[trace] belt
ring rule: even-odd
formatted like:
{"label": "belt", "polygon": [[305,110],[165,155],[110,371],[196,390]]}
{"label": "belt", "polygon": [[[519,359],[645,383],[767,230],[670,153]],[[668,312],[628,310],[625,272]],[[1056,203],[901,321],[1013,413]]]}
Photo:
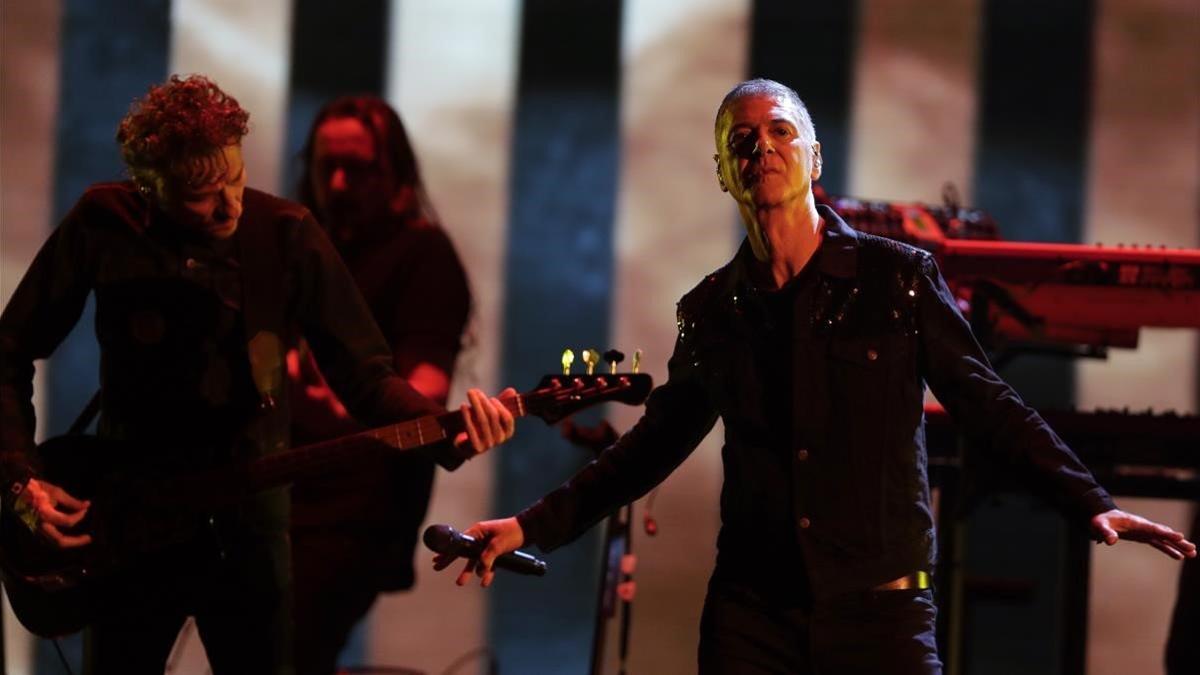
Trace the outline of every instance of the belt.
{"label": "belt", "polygon": [[910,590],[923,590],[931,588],[932,584],[931,574],[923,571],[918,571],[878,585],[873,587],[871,591]]}

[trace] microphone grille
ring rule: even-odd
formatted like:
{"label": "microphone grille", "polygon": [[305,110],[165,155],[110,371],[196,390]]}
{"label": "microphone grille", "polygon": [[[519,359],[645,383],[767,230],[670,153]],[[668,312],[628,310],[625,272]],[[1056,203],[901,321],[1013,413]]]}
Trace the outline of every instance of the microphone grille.
{"label": "microphone grille", "polygon": [[438,553],[445,553],[453,546],[456,532],[452,527],[444,524],[434,524],[426,528],[423,534],[423,541],[427,548]]}

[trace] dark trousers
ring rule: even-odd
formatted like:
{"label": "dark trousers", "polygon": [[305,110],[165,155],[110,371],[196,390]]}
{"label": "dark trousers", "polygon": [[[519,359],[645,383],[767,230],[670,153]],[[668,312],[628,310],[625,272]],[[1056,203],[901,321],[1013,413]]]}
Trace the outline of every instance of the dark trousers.
{"label": "dark trousers", "polygon": [[214,675],[244,674],[291,675],[291,636],[290,557],[286,533],[267,535],[246,533],[224,540],[219,549],[208,542],[178,548],[155,557],[118,581],[121,591],[105,598],[103,617],[84,631],[85,675],[160,675],[187,615],[193,616]]}
{"label": "dark trousers", "polygon": [[710,583],[702,618],[698,658],[700,675],[758,675],[775,674],[812,675],[941,675],[935,638],[936,611],[930,591],[903,590],[855,593],[824,600],[797,603],[786,602],[736,583],[715,580]]}
{"label": "dark trousers", "polygon": [[377,561],[381,554],[377,543],[378,537],[339,531],[304,530],[293,532],[296,603],[295,619],[296,635],[295,661],[298,675],[332,675],[336,670],[337,659],[356,623],[367,614],[378,594]]}
{"label": "dark trousers", "polygon": [[[1176,602],[1166,648],[1165,662],[1167,675],[1180,675],[1193,672],[1200,661],[1200,643],[1195,636],[1200,635],[1200,558],[1184,559],[1181,567]],[[1197,510],[1193,518],[1189,539],[1194,542],[1200,537],[1200,510]]]}

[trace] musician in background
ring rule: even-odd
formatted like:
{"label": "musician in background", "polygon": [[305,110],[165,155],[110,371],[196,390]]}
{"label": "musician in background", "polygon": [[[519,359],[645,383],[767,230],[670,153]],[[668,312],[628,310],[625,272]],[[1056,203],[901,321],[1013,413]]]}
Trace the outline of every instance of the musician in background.
{"label": "musician in background", "polygon": [[[397,113],[381,98],[363,95],[339,98],[324,106],[315,119],[302,154],[304,169],[299,188],[301,200],[315,213],[347,265],[392,350],[396,372],[432,401],[445,402],[472,302],[464,269],[427,196],[409,138]],[[427,456],[409,454],[358,467],[351,473],[298,483],[293,488],[293,558],[296,577],[297,664],[299,673],[330,674],[353,626],[365,616],[380,592],[407,590],[414,585],[413,555],[431,494],[435,465]],[[294,417],[294,435],[313,441],[340,435],[355,427],[309,361],[297,355],[293,379],[293,405],[304,412]]]}
{"label": "musician in background", "polygon": [[[47,358],[77,322],[89,293],[96,293],[96,330],[101,352],[101,436],[150,445],[154,458],[196,469],[252,459],[287,448],[288,410],[283,372],[286,349],[305,337],[331,386],[356,419],[377,426],[444,410],[395,374],[392,356],[353,280],[322,229],[304,207],[250,188],[240,142],[248,131],[248,112],[207,78],[196,74],[152,87],[120,123],[117,138],[131,180],[90,186],[43,246],[0,317],[0,461],[5,517],[18,516],[53,548],[86,547],[91,535],[74,530],[92,506],[44,479],[38,472],[31,398],[35,360]],[[85,632],[86,672],[160,675],[180,627],[193,614],[214,673],[292,673],[291,581],[287,491],[280,487],[227,507],[212,507],[175,541],[120,574],[117,587],[98,604],[102,614]],[[513,418],[503,405],[475,390],[468,393],[465,434],[433,448],[438,462],[449,468],[513,435]],[[214,485],[211,491],[238,490],[238,485]],[[165,484],[176,474],[162,471]]]}
{"label": "musician in background", "polygon": [[735,199],[748,237],[730,263],[703,279],[678,305],[678,336],[667,381],[650,395],[643,418],[629,432],[561,487],[512,518],[476,523],[465,533],[490,540],[479,563],[470,562],[457,580],[461,585],[476,571],[489,586],[495,557],[529,543],[548,551],[568,543],[621,505],[640,497],[672,472],[722,418],[725,427],[724,472],[717,560],[701,621],[698,660],[700,674],[801,673],[928,675],[942,672],[935,640],[935,608],[929,582],[935,561],[935,536],[924,445],[923,396],[926,383],[976,442],[1024,469],[1031,480],[1062,500],[1070,516],[1110,546],[1122,538],[1145,542],[1175,559],[1195,556],[1196,548],[1177,531],[1120,510],[1061,439],[993,371],[928,252],[852,230],[832,209],[815,204],[812,184],[822,173],[822,156],[811,118],[794,90],[771,80],[751,80],[732,88],[718,108],[715,124],[717,184]]}

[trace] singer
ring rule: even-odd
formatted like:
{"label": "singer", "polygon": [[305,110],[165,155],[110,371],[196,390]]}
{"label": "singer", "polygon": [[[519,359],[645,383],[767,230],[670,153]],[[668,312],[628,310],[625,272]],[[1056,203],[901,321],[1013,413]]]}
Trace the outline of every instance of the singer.
{"label": "singer", "polygon": [[[850,229],[831,209],[816,206],[811,185],[822,173],[821,149],[809,114],[794,90],[771,80],[753,80],[734,86],[718,107],[715,126],[717,184],[737,202],[748,236],[732,261],[707,277],[678,303],[678,336],[666,383],[653,392],[637,425],[568,482],[513,518],[476,523],[465,534],[490,540],[478,563],[468,562],[457,583],[476,573],[489,586],[496,557],[531,542],[546,552],[568,543],[616,508],[644,494],[678,467],[721,416],[725,429],[722,529],[700,628],[699,673],[941,673],[934,632],[936,610],[928,583],[936,552],[924,443],[922,399],[927,382],[942,403],[983,446],[1025,468],[1031,480],[1051,487],[1078,519],[1110,546],[1122,538],[1147,543],[1173,558],[1195,557],[1196,548],[1180,532],[1122,511],[1059,437],[990,367],[929,253]],[[452,559],[441,555],[434,564],[443,569]]]}

